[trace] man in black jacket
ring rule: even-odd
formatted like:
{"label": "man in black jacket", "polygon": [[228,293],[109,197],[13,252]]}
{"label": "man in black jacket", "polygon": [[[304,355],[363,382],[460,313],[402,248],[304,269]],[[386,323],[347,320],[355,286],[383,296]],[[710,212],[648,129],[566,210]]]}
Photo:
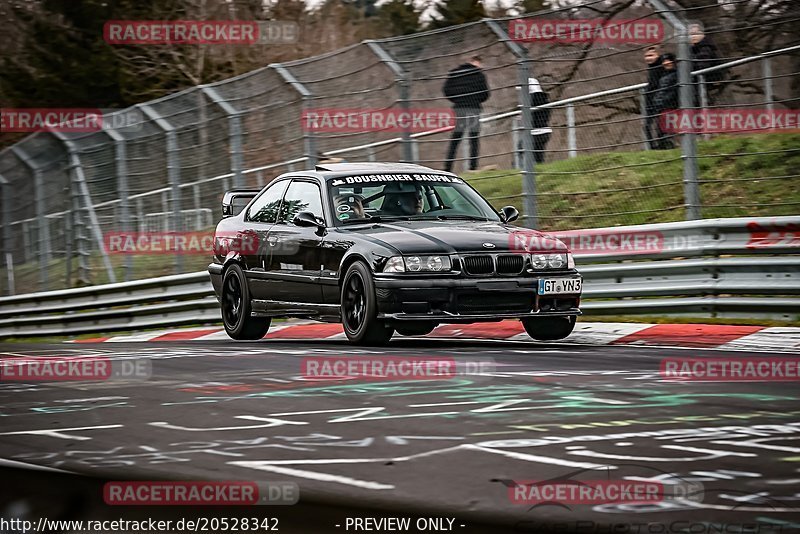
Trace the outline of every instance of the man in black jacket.
{"label": "man in black jacket", "polygon": [[[699,23],[694,23],[689,26],[690,42],[691,42],[692,70],[699,70],[717,66],[722,64],[722,60],[719,53],[717,46],[709,36],[705,35],[703,26]],[[727,74],[727,69],[714,70],[703,75],[705,80],[707,92],[708,104],[713,105],[716,98],[722,90],[723,86],[722,82]],[[700,102],[699,83],[695,87],[695,98],[698,105]]]}
{"label": "man in black jacket", "polygon": [[657,139],[658,135],[658,114],[655,108],[655,97],[658,90],[660,80],[664,74],[664,69],[662,64],[663,56],[659,54],[658,48],[654,46],[648,48],[645,52],[644,58],[647,65],[647,71],[648,81],[644,92],[645,104],[645,131],[650,149],[657,149],[659,142]]}
{"label": "man in black jacket", "polygon": [[470,61],[450,71],[443,87],[444,95],[452,102],[456,118],[456,124],[451,139],[445,164],[445,170],[451,172],[457,148],[466,130],[470,141],[470,170],[477,170],[479,142],[478,137],[480,129],[479,119],[481,111],[481,105],[489,98],[489,90],[485,76],[481,69],[481,57],[476,55],[471,57]]}
{"label": "man in black jacket", "polygon": [[[658,116],[666,111],[678,109],[679,105],[679,83],[675,55],[670,53],[662,55],[662,62],[664,73],[660,79],[654,101],[654,110]],[[656,149],[671,149],[675,146],[671,135],[667,137],[658,123],[657,131],[659,139],[657,140]]]}

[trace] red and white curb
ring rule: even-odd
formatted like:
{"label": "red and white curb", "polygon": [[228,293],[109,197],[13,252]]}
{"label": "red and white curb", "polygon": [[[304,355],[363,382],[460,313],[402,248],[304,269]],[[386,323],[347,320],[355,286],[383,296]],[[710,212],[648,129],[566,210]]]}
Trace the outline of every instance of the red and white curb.
{"label": "red and white curb", "polygon": [[[568,338],[559,342],[595,345],[627,345],[702,348],[764,352],[800,352],[800,328],[726,325],[682,324],[597,323],[586,322],[577,324],[575,330]],[[463,325],[440,325],[426,338],[532,341],[524,331],[519,321],[507,320],[494,323],[479,323]],[[99,337],[71,341],[77,343],[114,342],[191,341],[229,340],[223,329],[218,327],[197,327],[193,328],[174,329],[109,337]],[[331,340],[345,339],[341,326],[337,324],[290,321],[274,325],[264,339],[278,340]]]}

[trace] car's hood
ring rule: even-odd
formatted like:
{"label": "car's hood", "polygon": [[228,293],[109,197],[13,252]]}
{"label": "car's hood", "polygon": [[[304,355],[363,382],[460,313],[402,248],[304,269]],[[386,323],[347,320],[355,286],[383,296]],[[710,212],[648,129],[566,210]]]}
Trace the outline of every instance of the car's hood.
{"label": "car's hood", "polygon": [[405,254],[461,253],[468,252],[522,252],[534,250],[563,251],[567,250],[566,246],[560,241],[537,231],[495,222],[469,221],[393,221],[345,229],[355,233],[368,240]]}

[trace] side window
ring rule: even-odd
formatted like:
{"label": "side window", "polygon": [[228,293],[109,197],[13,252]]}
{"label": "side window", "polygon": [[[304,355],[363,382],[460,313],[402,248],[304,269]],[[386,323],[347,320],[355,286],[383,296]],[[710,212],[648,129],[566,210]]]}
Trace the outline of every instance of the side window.
{"label": "side window", "polygon": [[279,219],[280,223],[291,223],[296,214],[302,211],[310,212],[320,218],[324,218],[321,197],[321,192],[319,186],[314,183],[294,180],[287,190]]}
{"label": "side window", "polygon": [[271,186],[262,194],[258,197],[248,211],[247,220],[265,223],[272,223],[276,222],[279,208],[289,180],[283,180]]}

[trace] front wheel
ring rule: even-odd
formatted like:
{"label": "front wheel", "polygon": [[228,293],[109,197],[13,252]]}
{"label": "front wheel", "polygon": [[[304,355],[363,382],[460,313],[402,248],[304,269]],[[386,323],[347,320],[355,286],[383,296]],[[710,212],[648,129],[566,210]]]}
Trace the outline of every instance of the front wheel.
{"label": "front wheel", "polygon": [[368,267],[363,262],[356,262],[350,266],[345,275],[341,293],[341,311],[343,328],[346,335],[352,343],[364,345],[382,345],[387,343],[394,333],[394,329],[381,320],[377,319],[377,306],[374,287],[371,274]]}
{"label": "front wheel", "polygon": [[256,318],[251,316],[251,305],[248,285],[243,271],[239,265],[233,263],[225,272],[222,285],[221,298],[221,308],[224,327],[230,338],[237,340],[257,340],[263,338],[267,333],[271,323],[271,318]]}
{"label": "front wheel", "polygon": [[576,316],[567,316],[565,317],[533,317],[521,319],[522,324],[527,333],[534,339],[544,341],[564,339],[571,334],[576,324]]}

